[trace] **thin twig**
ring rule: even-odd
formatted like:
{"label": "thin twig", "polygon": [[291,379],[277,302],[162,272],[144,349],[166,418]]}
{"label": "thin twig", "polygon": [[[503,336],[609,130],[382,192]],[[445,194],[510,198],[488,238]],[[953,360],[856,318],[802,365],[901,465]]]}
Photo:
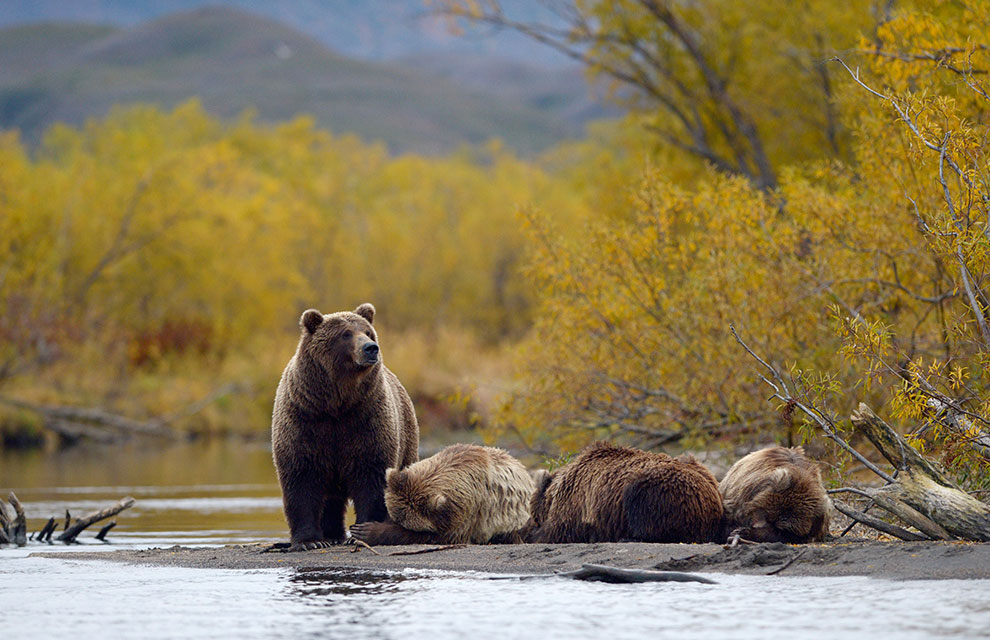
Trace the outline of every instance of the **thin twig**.
{"label": "thin twig", "polygon": [[462,548],[466,547],[466,544],[449,544],[451,545],[446,545],[410,551],[399,551],[388,554],[390,556],[416,555],[448,550]]}
{"label": "thin twig", "polygon": [[735,339],[752,357],[769,370],[778,383],[776,384],[761,374],[756,374],[776,392],[772,396],[786,403],[791,403],[815,421],[822,429],[826,436],[837,444],[869,469],[889,483],[895,482],[895,478],[883,471],[855,449],[836,433],[831,420],[816,410],[799,401],[790,392],[780,373],[752,350],[740,337],[736,331],[734,326],[730,324],[730,330]]}
{"label": "thin twig", "polygon": [[780,567],[774,570],[767,573],[766,576],[776,575],[782,572],[790,566],[806,553],[806,549],[803,549],[791,558],[784,564]]}
{"label": "thin twig", "polygon": [[380,553],[371,546],[363,541],[356,538],[351,538],[354,547],[351,552],[357,552],[360,548],[364,548],[370,551],[375,555],[383,555]]}

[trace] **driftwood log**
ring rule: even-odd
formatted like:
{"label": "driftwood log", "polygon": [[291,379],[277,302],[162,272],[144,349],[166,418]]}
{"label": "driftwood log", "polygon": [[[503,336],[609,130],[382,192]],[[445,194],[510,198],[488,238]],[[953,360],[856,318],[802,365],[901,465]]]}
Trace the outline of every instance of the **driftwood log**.
{"label": "driftwood log", "polygon": [[10,529],[10,540],[18,546],[25,546],[27,541],[27,529],[25,513],[21,504],[14,493],[10,492],[8,496],[8,500],[15,512],[15,516]]}
{"label": "driftwood log", "polygon": [[0,395],[0,403],[35,413],[41,417],[43,426],[68,442],[74,442],[82,438],[104,443],[116,442],[131,436],[147,436],[175,440],[188,440],[195,436],[190,432],[175,428],[173,424],[196,414],[225,396],[244,392],[245,386],[233,383],[223,385],[199,400],[171,414],[140,420],[120,415],[99,407],[81,407],[37,404]]}
{"label": "driftwood log", "polygon": [[[925,538],[938,540],[959,539],[990,542],[990,506],[967,494],[934,464],[919,453],[865,404],[861,403],[850,417],[854,430],[868,439],[895,469],[893,474],[887,472],[850,445],[840,434],[836,419],[829,413],[816,406],[805,394],[793,394],[784,376],[771,364],[754,352],[730,325],[732,334],[741,347],[769,372],[771,377],[759,376],[774,392],[771,397],[799,410],[821,429],[822,433],[884,481],[882,486],[875,488],[846,488],[834,490],[829,493],[848,492],[864,496],[877,506],[918,530]],[[836,508],[855,521],[903,539],[913,539],[917,535],[900,527],[879,526],[876,518],[840,503]]]}
{"label": "driftwood log", "polygon": [[8,544],[11,542],[10,535],[10,527],[11,521],[3,501],[0,499],[0,545],[4,544]]}
{"label": "driftwood log", "polygon": [[[8,500],[15,514],[11,516],[4,502],[0,499],[0,544],[14,544],[24,547],[28,540],[26,519],[23,507],[14,493],[10,492]],[[68,544],[75,543],[80,533],[92,524],[113,516],[135,504],[135,498],[125,497],[112,506],[73,520],[67,509],[65,516],[64,532],[55,539]],[[53,533],[58,527],[55,517],[51,517],[41,529],[31,537],[33,541],[51,544]],[[104,542],[108,532],[117,524],[115,520],[101,529],[95,538]]]}
{"label": "driftwood log", "polygon": [[35,537],[35,540],[41,542],[46,542],[51,544],[51,537],[54,531],[57,527],[57,525],[54,517],[50,517],[48,521]]}
{"label": "driftwood log", "polygon": [[889,512],[933,539],[946,539],[957,538],[969,540],[990,541],[990,507],[963,491],[933,464],[922,456],[866,405],[861,403],[851,417],[854,428],[868,439],[897,470],[896,480],[879,488],[865,491],[880,508]]}
{"label": "driftwood log", "polygon": [[833,504],[836,510],[855,521],[902,540],[909,541],[921,541],[929,539],[924,535],[916,533],[874,517],[862,511],[857,510],[834,499]]}
{"label": "driftwood log", "polygon": [[57,539],[68,544],[74,542],[79,534],[88,527],[96,522],[109,518],[134,505],[135,499],[129,496],[120,500],[117,504],[102,510],[91,513],[81,518],[77,519],[60,534]]}
{"label": "driftwood log", "polygon": [[110,530],[116,526],[117,522],[115,520],[102,527],[95,537],[96,540],[104,541],[107,534]]}
{"label": "driftwood log", "polygon": [[694,582],[708,584],[718,584],[713,580],[700,575],[671,571],[665,571],[630,569],[594,564],[583,564],[581,568],[573,571],[557,573],[556,576],[570,578],[585,581],[604,582],[618,584],[654,582]]}

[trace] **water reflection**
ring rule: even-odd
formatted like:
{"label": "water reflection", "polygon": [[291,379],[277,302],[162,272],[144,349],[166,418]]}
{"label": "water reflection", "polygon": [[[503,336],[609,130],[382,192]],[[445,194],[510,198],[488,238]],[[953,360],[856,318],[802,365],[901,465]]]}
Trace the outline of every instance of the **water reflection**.
{"label": "water reflection", "polygon": [[292,595],[307,598],[328,598],[328,602],[332,602],[335,596],[369,595],[376,596],[399,592],[399,585],[411,577],[397,572],[374,572],[345,570],[299,569],[289,579],[289,590]]}
{"label": "water reflection", "polygon": [[[139,442],[117,447],[79,447],[58,451],[0,452],[0,491],[14,490],[25,507],[30,532],[37,531],[51,515],[61,522],[67,508],[75,517],[108,506],[127,494],[137,498],[136,506],[117,515],[118,526],[108,536],[115,545],[168,546],[175,544],[219,544],[267,541],[288,536],[282,513],[280,495],[268,443],[229,439],[152,445]],[[91,543],[97,527],[84,533],[80,542]]]}
{"label": "water reflection", "polygon": [[[620,585],[580,582],[559,578],[540,580],[491,580],[487,574],[414,571],[388,573],[305,571],[285,576],[284,600],[309,611],[309,619],[345,633],[350,638],[566,637],[571,638],[755,638],[791,640],[795,637],[861,638],[868,637],[929,638],[984,638],[990,605],[990,581],[940,581],[936,584],[922,581],[889,582],[864,578],[775,578],[759,576],[717,576],[718,585],[667,583]],[[299,632],[312,632],[301,617],[297,618]]]}
{"label": "water reflection", "polygon": [[907,581],[895,582],[858,578],[798,578],[754,576],[717,576],[718,585],[671,583],[617,585],[552,578],[543,580],[490,580],[488,575],[431,571],[376,572],[268,570],[248,571],[187,569],[21,557],[0,561],[0,583],[17,587],[0,589],[0,609],[17,614],[5,617],[4,632],[11,637],[37,637],[40,629],[59,629],[71,620],[72,634],[80,637],[199,638],[345,637],[351,640],[391,638],[402,639],[518,638],[657,639],[672,638],[791,640],[797,637],[928,639],[985,638],[990,611],[990,580]]}

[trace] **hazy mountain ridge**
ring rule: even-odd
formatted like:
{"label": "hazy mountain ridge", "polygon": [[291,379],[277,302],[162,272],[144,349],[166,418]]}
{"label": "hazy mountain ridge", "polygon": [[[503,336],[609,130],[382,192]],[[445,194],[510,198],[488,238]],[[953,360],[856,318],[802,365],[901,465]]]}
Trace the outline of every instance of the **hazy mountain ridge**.
{"label": "hazy mountain ridge", "polygon": [[[171,14],[205,7],[226,6],[268,17],[300,30],[334,50],[351,57],[381,60],[429,52],[470,52],[515,59],[543,66],[558,66],[567,62],[564,57],[550,49],[511,32],[480,29],[466,37],[452,35],[444,21],[430,16],[430,2],[426,0],[282,0],[275,2],[264,0],[72,0],[4,0],[0,7],[0,26],[39,22],[78,22],[125,26],[132,26]],[[503,0],[503,4],[512,15],[527,20],[554,21],[554,16],[541,2],[532,0]]]}
{"label": "hazy mountain ridge", "polygon": [[313,114],[322,126],[384,141],[395,151],[443,152],[465,142],[476,143],[496,136],[524,152],[539,150],[569,136],[578,135],[588,117],[601,115],[578,72],[549,71],[476,55],[468,72],[455,71],[464,57],[434,53],[389,63],[356,60],[333,52],[316,39],[271,19],[229,8],[213,7],[164,17],[126,29],[63,24],[17,26],[0,31],[0,127],[21,129],[28,140],[37,140],[42,130],[57,121],[79,124],[89,117],[101,116],[117,103],[148,102],[168,107],[198,95],[208,110],[225,118],[254,107],[263,121],[285,120],[303,112]]}

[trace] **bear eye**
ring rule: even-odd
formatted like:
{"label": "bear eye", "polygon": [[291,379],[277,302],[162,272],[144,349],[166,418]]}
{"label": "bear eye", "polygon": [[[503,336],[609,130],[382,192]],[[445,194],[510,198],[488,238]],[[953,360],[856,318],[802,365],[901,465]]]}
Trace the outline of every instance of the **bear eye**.
{"label": "bear eye", "polygon": [[349,330],[348,330],[344,332],[342,336],[344,339],[348,339],[352,337],[353,333]]}

